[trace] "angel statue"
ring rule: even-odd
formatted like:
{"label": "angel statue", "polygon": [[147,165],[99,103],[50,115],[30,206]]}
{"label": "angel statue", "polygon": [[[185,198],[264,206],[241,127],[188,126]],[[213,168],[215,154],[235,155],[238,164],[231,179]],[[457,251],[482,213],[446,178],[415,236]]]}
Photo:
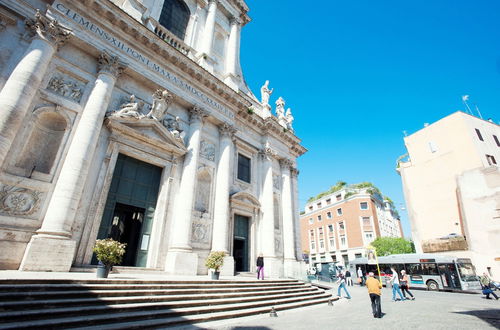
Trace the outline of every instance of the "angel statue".
{"label": "angel statue", "polygon": [[144,106],[144,102],[140,100],[138,102],[136,99],[135,95],[130,95],[128,103],[125,103],[120,106],[120,109],[112,113],[111,116],[127,117],[131,117],[140,119],[141,118],[145,116],[140,112],[140,109]]}
{"label": "angel statue", "polygon": [[268,89],[269,81],[270,80],[266,80],[265,84],[261,87],[261,102],[264,107],[268,107],[269,105],[269,100],[271,93],[272,95],[273,89]]}
{"label": "angel statue", "polygon": [[153,101],[150,112],[147,115],[148,118],[152,118],[161,121],[163,118],[168,107],[171,103],[174,97],[174,96],[166,90],[159,89],[154,92],[152,96],[153,97]]}

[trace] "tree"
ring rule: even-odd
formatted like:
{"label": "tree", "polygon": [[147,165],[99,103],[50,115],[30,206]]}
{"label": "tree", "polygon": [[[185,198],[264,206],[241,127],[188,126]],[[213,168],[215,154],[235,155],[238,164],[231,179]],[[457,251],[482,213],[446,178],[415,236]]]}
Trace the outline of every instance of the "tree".
{"label": "tree", "polygon": [[415,248],[411,241],[407,240],[403,238],[389,237],[379,237],[370,244],[376,249],[377,256],[385,256],[393,254],[402,254],[415,253]]}

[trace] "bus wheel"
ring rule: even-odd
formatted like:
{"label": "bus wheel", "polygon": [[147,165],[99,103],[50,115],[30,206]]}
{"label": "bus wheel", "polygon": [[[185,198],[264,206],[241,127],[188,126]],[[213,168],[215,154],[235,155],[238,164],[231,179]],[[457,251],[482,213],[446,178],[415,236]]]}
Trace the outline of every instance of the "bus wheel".
{"label": "bus wheel", "polygon": [[438,286],[437,282],[434,281],[434,280],[430,280],[426,282],[428,290],[433,291],[437,291],[439,290],[439,286]]}

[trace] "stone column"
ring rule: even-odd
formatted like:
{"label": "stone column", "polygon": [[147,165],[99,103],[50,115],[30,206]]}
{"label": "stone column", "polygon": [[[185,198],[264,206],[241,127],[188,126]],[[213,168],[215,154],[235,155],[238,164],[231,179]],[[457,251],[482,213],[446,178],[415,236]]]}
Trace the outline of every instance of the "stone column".
{"label": "stone column", "polygon": [[262,251],[265,263],[265,276],[274,277],[279,276],[276,265],[275,242],[274,217],[274,208],[273,175],[272,162],[276,154],[270,147],[265,147],[260,153],[262,164],[263,186],[262,188],[261,203],[262,216],[261,221],[260,232],[262,236]]}
{"label": "stone column", "polygon": [[284,275],[292,277],[294,276],[298,268],[296,257],[295,244],[295,229],[294,231],[295,224],[291,175],[291,166],[293,165],[293,161],[289,159],[281,159],[280,162],[282,173],[282,199],[281,203],[283,218],[283,229],[282,231],[283,235],[284,257]]}
{"label": "stone column", "polygon": [[125,67],[117,58],[106,53],[102,53],[98,59],[98,75],[88,100],[82,112],[81,117],[73,137],[45,216],[42,226],[32,238],[28,246],[21,264],[21,270],[36,270],[69,271],[72,262],[76,242],[71,240],[71,230],[89,169],[98,140],[103,121],[117,77],[121,74]]}
{"label": "stone column", "polygon": [[211,59],[213,39],[214,39],[215,25],[215,21],[217,9],[217,5],[219,0],[208,0],[208,12],[204,28],[200,49],[200,56],[201,64],[206,67],[209,71],[213,71],[213,60]]}
{"label": "stone column", "polygon": [[214,215],[212,242],[212,251],[225,251],[228,255],[224,261],[223,268],[220,270],[222,275],[234,276],[234,258],[229,255],[229,247],[228,243],[230,215],[229,204],[229,197],[231,170],[231,156],[233,153],[233,138],[236,131],[232,125],[225,123],[219,126],[220,138],[220,155],[217,169],[215,198]]}
{"label": "stone column", "polygon": [[298,176],[299,172],[296,168],[292,167],[290,169],[291,173],[292,183],[292,194],[294,222],[294,233],[296,257],[298,261],[303,261],[302,254],[301,246],[300,242],[301,240],[300,233],[300,218],[299,216],[300,212],[299,208],[298,189]]}
{"label": "stone column", "polygon": [[226,75],[225,82],[232,88],[236,90],[238,89],[238,84],[240,81],[238,74],[239,52],[240,42],[241,20],[235,17],[233,17],[230,22],[231,26],[230,33],[226,55]]}
{"label": "stone column", "polygon": [[58,24],[57,20],[51,20],[37,10],[34,20],[27,20],[26,27],[35,33],[33,40],[22,58],[9,77],[0,93],[0,107],[2,115],[0,117],[0,162],[4,162],[13,141],[40,86],[42,80],[46,73],[49,64],[58,48],[62,46],[72,35],[71,31]]}
{"label": "stone column", "polygon": [[201,134],[204,118],[209,114],[204,110],[195,106],[190,111],[190,121],[189,134],[187,146],[187,152],[184,159],[183,167],[179,189],[176,200],[172,228],[174,232],[172,235],[171,241],[166,261],[166,271],[174,274],[185,275],[197,275],[198,254],[192,252],[191,241],[192,214],[199,156]]}

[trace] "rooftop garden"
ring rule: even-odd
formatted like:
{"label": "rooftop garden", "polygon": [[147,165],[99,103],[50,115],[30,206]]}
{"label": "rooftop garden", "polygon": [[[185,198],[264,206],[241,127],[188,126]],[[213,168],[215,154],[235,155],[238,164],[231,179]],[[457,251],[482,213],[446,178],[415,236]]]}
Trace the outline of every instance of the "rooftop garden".
{"label": "rooftop garden", "polygon": [[327,191],[324,191],[315,196],[310,197],[307,201],[307,204],[317,200],[341,190],[346,189],[347,191],[344,197],[346,199],[356,194],[360,190],[366,189],[366,192],[373,197],[378,199],[381,201],[388,200],[392,208],[394,208],[394,204],[391,199],[386,196],[383,196],[380,190],[373,183],[369,182],[363,182],[355,184],[348,184],[344,181],[338,181],[335,185],[330,187]]}

